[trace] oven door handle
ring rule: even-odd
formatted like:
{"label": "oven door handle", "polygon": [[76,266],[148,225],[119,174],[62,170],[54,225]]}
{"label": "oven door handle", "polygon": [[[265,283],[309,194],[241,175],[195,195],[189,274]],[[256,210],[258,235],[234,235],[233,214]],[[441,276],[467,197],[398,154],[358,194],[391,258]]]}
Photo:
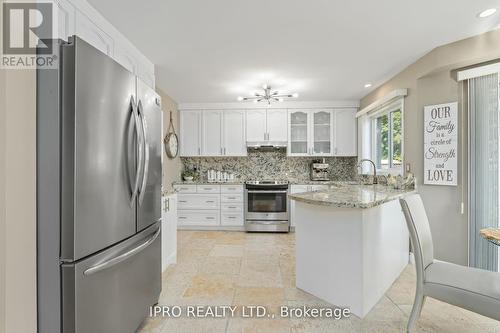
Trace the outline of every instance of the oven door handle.
{"label": "oven door handle", "polygon": [[251,193],[286,193],[289,191],[285,190],[249,190],[246,192]]}

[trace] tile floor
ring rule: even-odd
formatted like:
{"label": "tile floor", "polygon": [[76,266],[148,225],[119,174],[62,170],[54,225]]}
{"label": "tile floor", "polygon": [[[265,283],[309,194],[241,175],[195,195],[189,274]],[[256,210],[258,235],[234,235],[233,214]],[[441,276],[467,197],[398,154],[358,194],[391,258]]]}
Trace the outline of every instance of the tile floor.
{"label": "tile floor", "polygon": [[[330,306],[314,296],[295,288],[294,257],[294,234],[261,234],[236,232],[194,231],[178,231],[178,263],[169,267],[163,275],[163,288],[158,305],[264,305],[271,311],[276,311],[281,305],[296,306]],[[412,266],[408,266],[382,299],[363,320],[353,316],[347,319],[336,320],[330,319],[251,319],[238,316],[231,318],[209,319],[156,317],[147,319],[139,332],[146,333],[246,332],[315,332],[405,332],[406,322],[412,306],[415,281],[415,273]],[[418,326],[418,332],[500,332],[500,322],[473,313],[429,298],[424,307]]]}

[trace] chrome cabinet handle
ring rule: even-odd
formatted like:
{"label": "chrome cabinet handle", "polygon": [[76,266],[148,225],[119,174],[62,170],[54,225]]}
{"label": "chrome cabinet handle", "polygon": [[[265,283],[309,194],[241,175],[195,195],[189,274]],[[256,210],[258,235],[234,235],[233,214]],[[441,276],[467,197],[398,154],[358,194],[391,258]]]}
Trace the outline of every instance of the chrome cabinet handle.
{"label": "chrome cabinet handle", "polygon": [[142,138],[139,131],[139,117],[136,104],[133,96],[131,96],[130,101],[131,109],[134,119],[134,127],[137,134],[138,154],[138,162],[136,168],[136,172],[134,184],[132,190],[130,205],[132,207],[137,196],[139,188],[139,182],[140,172],[142,165],[143,161],[142,144]]}
{"label": "chrome cabinet handle", "polygon": [[232,206],[228,206],[228,209],[235,209],[238,207]]}
{"label": "chrome cabinet handle", "polygon": [[201,149],[202,148],[198,147],[198,155],[201,155]]}
{"label": "chrome cabinet handle", "polygon": [[271,194],[278,193],[286,193],[289,191],[285,190],[273,190],[269,191],[261,190],[262,191],[256,190],[248,190],[247,192],[251,194],[256,193],[267,193]]}
{"label": "chrome cabinet handle", "polygon": [[149,145],[147,139],[147,124],[145,114],[144,114],[141,100],[139,100],[138,105],[138,113],[142,120],[142,127],[144,138],[143,142],[145,151],[144,152],[144,162],[143,175],[142,184],[141,188],[139,192],[139,204],[142,205],[148,178],[149,164]]}
{"label": "chrome cabinet handle", "polygon": [[226,155],[226,148],[224,146],[224,155]]}
{"label": "chrome cabinet handle", "polygon": [[212,217],[206,217],[206,219],[210,220],[214,220],[216,218]]}
{"label": "chrome cabinet handle", "polygon": [[231,219],[235,219],[237,217],[233,216],[227,216],[227,218]]}
{"label": "chrome cabinet handle", "polygon": [[179,200],[179,203],[185,203],[188,201],[184,200]]}
{"label": "chrome cabinet handle", "polygon": [[135,248],[115,257],[112,258],[106,261],[91,267],[84,271],[84,275],[90,275],[98,272],[108,268],[117,264],[131,257],[140,252],[147,247],[156,240],[159,235],[161,231],[161,227],[159,227],[155,234],[150,237],[144,242]]}
{"label": "chrome cabinet handle", "polygon": [[232,200],[236,199],[236,197],[228,197],[228,199]]}
{"label": "chrome cabinet handle", "polygon": [[208,200],[208,201],[205,202],[207,203],[212,203],[216,202],[212,200]]}

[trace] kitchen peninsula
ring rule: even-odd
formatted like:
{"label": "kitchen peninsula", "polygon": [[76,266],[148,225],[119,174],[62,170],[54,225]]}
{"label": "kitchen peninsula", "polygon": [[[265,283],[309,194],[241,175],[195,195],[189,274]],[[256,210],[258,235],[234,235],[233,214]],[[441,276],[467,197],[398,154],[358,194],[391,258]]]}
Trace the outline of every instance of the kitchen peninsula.
{"label": "kitchen peninsula", "polygon": [[301,289],[337,306],[349,307],[352,313],[363,318],[380,299],[407,265],[409,258],[409,235],[399,203],[397,199],[415,191],[411,190],[397,190],[381,185],[361,185],[349,183],[338,183],[330,186],[329,190],[294,194],[289,197],[295,201],[296,245],[296,286]]}

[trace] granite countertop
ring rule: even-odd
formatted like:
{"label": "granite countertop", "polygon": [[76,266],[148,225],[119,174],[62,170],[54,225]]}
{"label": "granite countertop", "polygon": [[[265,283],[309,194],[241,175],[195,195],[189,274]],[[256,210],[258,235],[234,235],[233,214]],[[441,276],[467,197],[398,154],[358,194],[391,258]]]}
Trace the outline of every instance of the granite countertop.
{"label": "granite countertop", "polygon": [[416,192],[414,189],[408,190],[397,190],[384,185],[361,185],[350,182],[337,182],[331,186],[329,190],[325,191],[306,192],[290,195],[290,199],[311,204],[347,208],[371,208]]}
{"label": "granite countertop", "polygon": [[[171,184],[174,185],[238,185],[245,184],[245,180],[239,180],[224,182],[220,181],[218,182],[210,182],[204,180],[200,181],[176,181]],[[338,181],[323,181],[301,180],[289,180],[289,184],[294,185],[333,185],[341,183],[345,183],[347,184],[351,183],[353,184],[358,182],[352,181],[344,181],[346,182]]]}
{"label": "granite countertop", "polygon": [[200,181],[176,181],[171,184],[176,185],[240,185],[244,184],[244,181],[236,180],[232,181],[225,181],[227,182],[220,181],[216,182]]}

